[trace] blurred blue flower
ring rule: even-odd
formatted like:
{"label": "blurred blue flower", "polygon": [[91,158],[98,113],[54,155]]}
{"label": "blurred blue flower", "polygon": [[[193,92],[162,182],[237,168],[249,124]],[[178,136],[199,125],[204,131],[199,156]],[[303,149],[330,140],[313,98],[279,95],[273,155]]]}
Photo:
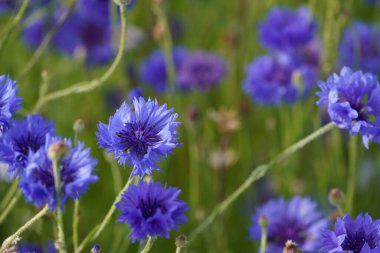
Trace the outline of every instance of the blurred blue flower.
{"label": "blurred blue flower", "polygon": [[272,55],[266,55],[257,58],[249,65],[246,71],[246,77],[243,84],[243,88],[246,93],[250,95],[255,102],[260,105],[279,105],[285,102],[291,104],[297,101],[297,99],[302,98],[309,94],[310,91],[317,79],[318,71],[314,68],[307,65],[302,65],[298,64],[291,58],[285,55],[280,55],[276,56]]}
{"label": "blurred blue flower", "polygon": [[224,60],[220,57],[214,54],[200,51],[188,54],[184,61],[182,66],[179,70],[177,74],[178,83],[182,88],[194,90],[198,90],[205,91],[218,84],[223,80],[226,75],[227,71],[227,66]]}
{"label": "blurred blue flower", "polygon": [[91,250],[91,253],[102,253],[101,247],[97,245],[94,245]]}
{"label": "blurred blue flower", "polygon": [[367,24],[360,22],[355,22],[349,27],[345,30],[339,48],[339,57],[338,61],[340,66],[347,66],[355,69],[359,69],[366,72],[370,72],[376,74],[380,74],[380,27],[375,26],[371,26]]}
{"label": "blurred blue flower", "polygon": [[267,252],[281,252],[287,240],[291,240],[299,245],[303,252],[316,252],[320,247],[320,231],[323,229],[327,229],[329,225],[329,219],[325,217],[323,213],[317,209],[317,203],[306,197],[297,196],[286,202],[283,198],[272,200],[257,208],[256,212],[252,218],[253,223],[249,230],[251,238],[254,240],[260,240],[261,236],[261,228],[259,224],[259,217],[266,217],[268,221],[267,236],[268,241]]}
{"label": "blurred blue flower", "polygon": [[[140,67],[140,78],[142,82],[150,86],[155,89],[155,91],[159,93],[163,93],[167,90],[168,86],[167,73],[166,65],[164,53],[161,51],[155,51],[143,61]],[[178,48],[174,48],[172,54],[172,55],[176,72],[178,72],[181,68],[185,59],[187,55],[186,49]]]}
{"label": "blurred blue flower", "polygon": [[154,183],[154,182],[149,183],[140,181],[139,185],[131,185],[128,190],[123,193],[121,201],[116,204],[116,207],[121,210],[121,214],[118,219],[118,222],[130,224],[132,230],[130,237],[134,243],[137,240],[144,240],[148,236],[159,236],[168,238],[170,230],[173,229],[177,230],[180,224],[187,221],[187,217],[183,213],[188,210],[187,204],[177,198],[182,191],[175,187],[163,188],[159,182]]}
{"label": "blurred blue flower", "polygon": [[[48,157],[48,150],[51,145],[63,139],[59,137],[52,137],[48,134],[45,145],[41,147],[38,151],[30,156],[28,165],[25,170],[25,174],[21,177],[20,186],[22,193],[28,202],[32,202],[37,206],[48,204],[50,209],[52,210],[56,209],[56,194],[54,184],[54,177],[53,173],[52,162]],[[69,149],[68,155],[61,159],[60,166],[61,192],[60,195],[62,206],[68,198],[75,199],[79,198],[81,194],[86,192],[90,183],[94,183],[98,180],[97,176],[93,174],[97,160],[90,157],[90,148],[84,149],[84,144],[80,141],[77,146],[73,147],[70,139],[64,139],[63,141],[68,145]]]}
{"label": "blurred blue flower", "polygon": [[32,244],[24,244],[22,245],[18,245],[17,248],[17,253],[43,253],[43,248],[41,246]]}
{"label": "blurred blue flower", "polygon": [[143,97],[143,94],[140,88],[134,88],[129,92],[128,96],[128,100],[131,102],[133,102],[134,97],[135,98],[139,99],[137,98]]}
{"label": "blurred blue flower", "polygon": [[380,253],[380,220],[373,221],[370,215],[366,214],[365,215],[359,214],[354,221],[350,216],[346,215],[342,218],[338,217],[335,225],[335,229],[332,231],[326,229],[322,233],[321,243],[323,247],[320,252],[337,253],[349,252],[356,253]]}
{"label": "blurred blue flower", "polygon": [[330,118],[339,128],[348,130],[351,135],[361,134],[364,146],[368,148],[370,141],[380,143],[380,87],[376,76],[369,73],[364,73],[360,71],[354,72],[349,67],[345,67],[341,70],[340,75],[334,74],[328,78],[326,82],[320,82],[319,84],[321,91],[317,93],[319,98],[318,105],[327,107]]}
{"label": "blurred blue flower", "polygon": [[53,135],[55,131],[53,122],[45,119],[39,115],[29,115],[20,121],[14,121],[9,130],[5,133],[0,141],[0,161],[8,164],[9,168],[8,170],[11,178],[22,176],[27,165],[29,156],[39,150],[45,143],[47,133],[48,134]]}
{"label": "blurred blue flower", "polygon": [[17,82],[12,80],[6,75],[1,75],[0,78],[0,137],[9,127],[10,121],[12,116],[21,106],[21,98],[17,97],[18,90],[16,87]]}
{"label": "blurred blue flower", "polygon": [[124,165],[127,161],[133,168],[131,177],[138,175],[142,177],[146,174],[151,174],[153,170],[161,170],[155,163],[160,161],[162,157],[166,158],[168,154],[170,154],[172,149],[179,145],[177,142],[177,134],[176,129],[180,123],[176,121],[178,115],[173,113],[173,109],[168,109],[166,104],[161,106],[155,101],[150,100],[145,101],[143,97],[133,99],[131,106],[124,102],[114,115],[110,117],[108,125],[100,122],[98,126],[99,132],[97,133],[99,146],[107,149],[107,152],[113,153],[120,163]]}
{"label": "blurred blue flower", "polygon": [[271,50],[291,52],[305,46],[312,41],[315,35],[317,26],[315,21],[313,19],[312,13],[306,8],[300,8],[294,11],[287,8],[274,7],[269,13],[264,21],[259,24],[259,37],[263,46]]}

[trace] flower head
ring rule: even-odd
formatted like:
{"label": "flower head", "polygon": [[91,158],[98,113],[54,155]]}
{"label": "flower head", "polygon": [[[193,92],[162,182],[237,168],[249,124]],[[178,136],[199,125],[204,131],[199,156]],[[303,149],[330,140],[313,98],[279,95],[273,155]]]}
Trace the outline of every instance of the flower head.
{"label": "flower head", "polygon": [[12,80],[6,75],[1,75],[0,78],[0,136],[9,128],[9,124],[12,116],[20,107],[21,102],[21,98],[17,97],[18,88],[17,90],[16,87],[17,82]]}
{"label": "flower head", "polygon": [[256,59],[248,66],[247,71],[246,78],[243,85],[243,89],[251,96],[254,101],[260,105],[278,105],[285,102],[291,104],[308,94],[314,83],[317,79],[317,71],[313,68],[306,65],[300,65],[297,63],[293,62],[291,58],[283,55],[278,57],[267,55]]}
{"label": "flower head", "polygon": [[319,247],[319,232],[328,227],[328,219],[324,217],[323,213],[317,209],[317,204],[307,197],[301,197],[297,196],[288,201],[288,202],[281,198],[270,201],[258,208],[255,214],[252,218],[253,224],[250,228],[250,234],[252,239],[256,240],[260,240],[261,236],[261,228],[259,224],[259,218],[265,216],[268,220],[267,234],[268,242],[267,252],[281,252],[286,242],[290,240],[299,245],[304,252],[315,252]]}
{"label": "flower head", "polygon": [[198,51],[200,52],[194,52],[188,55],[184,61],[182,66],[178,72],[178,81],[181,87],[187,89],[191,89],[205,91],[218,84],[223,80],[226,75],[227,71],[227,67],[225,61],[220,57],[216,55],[210,53],[204,52]]}
{"label": "flower head", "polygon": [[335,252],[340,253],[346,252],[359,253],[376,253],[380,252],[380,220],[373,221],[370,215],[366,214],[364,216],[361,214],[356,217],[353,221],[350,216],[346,215],[342,218],[338,217],[333,231],[327,230],[327,229],[322,232],[321,244],[324,245],[320,252],[326,252],[331,253]]}
{"label": "flower head", "polygon": [[9,173],[11,177],[21,176],[24,172],[31,154],[37,152],[41,147],[45,145],[46,135],[48,134],[53,135],[55,131],[53,122],[45,119],[39,115],[29,115],[20,121],[14,121],[10,129],[4,135],[0,143],[0,161],[9,164]]}
{"label": "flower head", "polygon": [[316,29],[316,24],[313,19],[312,14],[307,8],[300,8],[295,11],[285,8],[280,8],[276,7],[270,11],[267,17],[259,26],[260,40],[265,47],[272,50],[281,51],[295,51],[293,50],[306,46],[314,38]]}
{"label": "flower head", "polygon": [[338,127],[349,131],[351,135],[361,133],[364,146],[368,148],[369,141],[380,142],[380,89],[377,77],[369,73],[364,73],[360,71],[354,72],[349,68],[345,67],[341,70],[340,75],[334,74],[328,78],[326,82],[320,82],[321,91],[317,93],[320,99],[316,104],[327,107],[330,118]]}
{"label": "flower head", "polygon": [[[52,210],[56,208],[56,194],[54,184],[53,163],[48,157],[48,151],[50,146],[55,143],[62,140],[60,137],[51,137],[49,134],[46,138],[45,145],[41,147],[38,151],[30,156],[28,165],[25,170],[25,174],[21,177],[20,186],[23,194],[28,202],[33,202],[37,207],[47,203]],[[98,177],[93,174],[97,160],[90,157],[90,149],[84,149],[84,144],[80,141],[76,147],[73,147],[70,139],[62,139],[70,149],[67,155],[61,159],[59,169],[60,173],[61,191],[60,195],[62,206],[69,198],[74,199],[79,198],[79,196],[87,191],[89,184],[97,181]]]}
{"label": "flower head", "polygon": [[160,236],[168,238],[171,229],[177,229],[179,224],[187,221],[187,217],[183,213],[188,210],[187,204],[176,197],[182,192],[178,188],[172,187],[166,188],[161,186],[159,182],[153,183],[141,182],[137,185],[131,185],[127,191],[123,193],[121,201],[116,204],[116,207],[122,212],[118,219],[118,222],[128,223],[131,227],[132,231],[130,236],[133,242],[137,240],[143,240],[148,236]]}
{"label": "flower head", "polygon": [[[149,57],[144,60],[140,67],[140,78],[142,82],[150,86],[155,89],[159,93],[163,93],[167,90],[168,86],[167,73],[165,58],[163,51],[154,51]],[[179,48],[175,48],[172,53],[172,55],[176,72],[178,72],[181,68],[183,64],[184,59],[186,58],[187,54],[186,50]]]}
{"label": "flower head", "polygon": [[346,29],[344,33],[340,44],[339,51],[339,66],[346,66],[357,69],[360,69],[367,72],[376,73],[376,74],[380,73],[380,27],[371,26],[367,24],[360,22],[356,22]]}
{"label": "flower head", "polygon": [[165,157],[170,154],[172,149],[179,145],[177,142],[177,134],[176,129],[180,123],[175,121],[178,115],[173,113],[173,109],[167,109],[166,105],[159,106],[157,101],[147,100],[146,102],[143,97],[137,98],[135,96],[130,107],[127,103],[123,103],[113,116],[111,116],[108,125],[101,123],[98,124],[99,131],[97,134],[100,147],[106,148],[109,153],[113,153],[121,165],[127,162],[134,167],[130,177],[137,175],[142,177],[146,174],[151,174],[153,170],[161,170],[155,163],[160,161],[161,157]]}

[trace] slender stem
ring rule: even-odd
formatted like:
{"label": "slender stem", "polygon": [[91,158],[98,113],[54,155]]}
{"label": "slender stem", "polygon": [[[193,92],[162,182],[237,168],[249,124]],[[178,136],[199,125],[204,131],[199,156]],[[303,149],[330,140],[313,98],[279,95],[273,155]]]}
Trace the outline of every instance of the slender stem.
{"label": "slender stem", "polygon": [[47,33],[44,37],[41,43],[35,51],[31,58],[26,65],[22,70],[18,79],[19,80],[26,76],[38,61],[48,47],[53,38],[53,37],[58,30],[66,21],[71,15],[75,9],[76,3],[77,0],[71,0],[67,10],[66,11],[60,18],[57,22]]}
{"label": "slender stem", "polygon": [[357,161],[357,140],[356,136],[352,136],[350,139],[349,144],[349,172],[346,193],[347,191],[346,204],[346,211],[348,214],[352,214],[353,203],[354,201],[354,197],[356,186],[356,181]]}
{"label": "slender stem", "polygon": [[163,28],[164,34],[163,33],[162,43],[161,47],[162,47],[164,54],[165,61],[166,67],[168,85],[171,92],[169,93],[174,93],[175,89],[175,80],[176,78],[175,67],[172,50],[173,49],[173,45],[172,38],[166,15],[165,14],[161,7],[163,5],[160,3],[154,3],[153,6],[153,10],[157,16],[159,24],[161,24]]}
{"label": "slender stem", "polygon": [[274,165],[283,161],[290,156],[300,150],[308,144],[322,135],[328,132],[334,128],[334,124],[332,122],[322,127],[293,145],[286,149],[269,162],[265,164],[260,165],[255,168],[248,177],[234,192],[223,201],[215,207],[208,217],[200,224],[196,227],[189,237],[189,244],[193,242],[195,238],[209,226],[215,220],[217,216],[221,214],[243,193],[255,182],[264,176],[270,168]]}
{"label": "slender stem", "polygon": [[78,247],[78,231],[80,216],[80,209],[79,211],[80,204],[79,199],[75,199],[74,205],[73,220],[73,240],[74,252]]}
{"label": "slender stem", "polygon": [[119,47],[118,52],[112,64],[108,70],[99,78],[89,81],[85,81],[77,83],[65,89],[50,93],[45,96],[39,98],[37,102],[32,111],[37,113],[41,108],[42,106],[53,100],[73,94],[85,93],[93,90],[97,88],[103,84],[113,73],[121,62],[125,48],[126,40],[127,21],[126,14],[127,13],[125,5],[119,5],[121,20],[121,28],[120,43]]}
{"label": "slender stem", "polygon": [[24,0],[18,12],[7,27],[6,27],[4,31],[1,35],[0,48],[0,52],[3,50],[5,45],[10,37],[10,36],[14,31],[16,27],[20,22],[24,16],[27,8],[29,4],[30,0]]}
{"label": "slender stem", "polygon": [[142,253],[148,253],[152,247],[154,243],[155,239],[156,238],[152,237],[149,236],[146,244],[144,248],[141,252]]}
{"label": "slender stem", "polygon": [[6,194],[2,200],[0,204],[0,211],[4,209],[7,205],[11,199],[16,193],[19,181],[20,180],[14,180],[8,190]]}
{"label": "slender stem", "polygon": [[19,199],[21,195],[19,191],[13,196],[13,197],[10,201],[5,209],[1,211],[0,218],[0,224],[4,221],[7,216],[13,208]]}
{"label": "slender stem", "polygon": [[176,249],[176,253],[180,253],[182,249],[181,247],[177,247]]}
{"label": "slender stem", "polygon": [[112,177],[114,185],[115,194],[118,194],[120,191],[122,187],[122,178],[118,164],[115,160],[113,156],[107,153],[104,153],[104,157],[106,161],[107,162],[108,162],[111,168]]}
{"label": "slender stem", "polygon": [[112,216],[116,209],[115,204],[121,200],[121,197],[122,193],[128,189],[134,178],[129,178],[129,179],[123,188],[117,196],[111,206],[105,217],[101,223],[101,224],[96,226],[86,237],[79,246],[75,252],[78,253],[82,251],[88,242],[92,241],[98,238],[98,237],[111,220]]}
{"label": "slender stem", "polygon": [[261,229],[261,234],[260,249],[260,253],[264,253],[266,252],[267,240],[267,226],[262,226]]}
{"label": "slender stem", "polygon": [[58,240],[60,244],[59,251],[61,253],[66,253],[66,248],[64,232],[63,219],[61,206],[60,193],[61,189],[59,163],[60,163],[58,159],[52,160],[53,164],[54,182],[56,194],[56,217],[58,233]]}
{"label": "slender stem", "polygon": [[45,206],[44,208],[31,219],[21,227],[12,235],[6,239],[7,243],[0,249],[0,253],[4,253],[9,246],[11,246],[18,237],[37,221],[43,217],[48,211],[48,206]]}

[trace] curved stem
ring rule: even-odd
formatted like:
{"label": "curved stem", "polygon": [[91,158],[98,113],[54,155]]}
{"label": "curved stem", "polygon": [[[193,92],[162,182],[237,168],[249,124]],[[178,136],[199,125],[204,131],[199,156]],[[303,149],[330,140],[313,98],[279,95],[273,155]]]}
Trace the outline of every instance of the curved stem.
{"label": "curved stem", "polygon": [[94,228],[91,231],[85,238],[79,246],[75,252],[79,253],[83,250],[87,243],[96,239],[102,232],[111,220],[112,216],[116,209],[116,208],[115,204],[121,200],[121,197],[122,193],[128,189],[134,178],[129,178],[129,179],[123,188],[117,196],[112,204],[112,205],[100,225],[98,225]]}
{"label": "curved stem", "polygon": [[12,235],[5,240],[7,241],[5,244],[0,250],[0,253],[4,253],[7,248],[12,245],[17,238],[31,226],[37,221],[43,217],[48,211],[48,206],[45,206],[44,208],[31,219],[21,227]]}
{"label": "curved stem", "polygon": [[97,88],[103,84],[113,73],[118,66],[121,61],[125,49],[126,39],[126,29],[127,25],[126,12],[126,5],[119,5],[120,10],[121,22],[121,33],[119,49],[114,61],[108,70],[99,78],[89,81],[85,81],[77,83],[65,89],[50,93],[45,96],[39,98],[37,102],[32,111],[37,113],[41,108],[41,107],[49,102],[72,94],[76,94],[88,92],[93,90]]}
{"label": "curved stem", "polygon": [[16,193],[19,181],[20,180],[14,180],[8,190],[6,194],[3,198],[0,204],[0,211],[4,209],[7,205],[11,199],[15,194]]}
{"label": "curved stem", "polygon": [[214,208],[210,214],[201,224],[196,227],[189,237],[189,244],[191,244],[197,236],[207,228],[215,220],[217,216],[221,214],[243,193],[255,182],[264,176],[271,167],[276,164],[281,162],[304,147],[309,143],[316,139],[322,135],[328,132],[334,128],[334,124],[331,122],[291,146],[278,155],[268,163],[257,166],[243,183],[228,197]]}
{"label": "curved stem", "polygon": [[71,15],[75,9],[76,3],[77,0],[72,0],[69,5],[69,6],[67,10],[60,18],[57,22],[47,33],[44,37],[41,43],[36,50],[26,65],[22,70],[20,75],[18,79],[19,80],[26,76],[34,66],[43,54],[47,48],[53,38],[53,37],[57,31],[66,21]]}
{"label": "curved stem", "polygon": [[11,22],[5,29],[3,33],[1,34],[0,49],[0,53],[4,48],[4,47],[13,31],[14,31],[16,27],[20,22],[24,16],[27,8],[29,4],[30,0],[24,0],[18,12]]}
{"label": "curved stem", "polygon": [[148,237],[147,243],[146,244],[144,248],[141,252],[142,253],[148,253],[152,247],[154,243],[155,239],[154,237]]}
{"label": "curved stem", "polygon": [[13,197],[10,201],[5,209],[1,211],[0,218],[0,224],[4,221],[7,216],[13,208],[19,199],[21,195],[19,191],[13,196]]}

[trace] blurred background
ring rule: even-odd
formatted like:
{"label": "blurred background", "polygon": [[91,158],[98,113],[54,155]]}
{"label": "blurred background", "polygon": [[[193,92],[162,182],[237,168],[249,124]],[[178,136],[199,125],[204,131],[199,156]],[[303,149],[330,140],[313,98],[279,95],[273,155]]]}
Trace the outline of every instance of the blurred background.
{"label": "blurred background", "polygon": [[[290,105],[285,103],[278,106],[258,106],[242,89],[247,65],[257,57],[269,53],[258,41],[258,25],[274,6],[287,7],[294,10],[301,6],[309,8],[317,23],[317,35],[321,42],[322,55],[318,80],[325,80],[328,75],[340,69],[337,59],[344,29],[357,21],[375,25],[380,22],[380,5],[374,1],[352,0],[280,0],[235,0],[166,0],[161,4],[170,27],[173,45],[190,51],[206,51],[220,56],[226,62],[227,72],[222,81],[210,89],[168,92],[159,92],[141,80],[141,64],[156,50],[161,48],[160,31],[154,9],[156,3],[152,0],[137,0],[136,6],[128,11],[127,47],[121,64],[107,81],[97,89],[83,94],[74,94],[51,101],[40,108],[40,114],[55,122],[58,135],[73,137],[73,123],[78,119],[83,119],[86,127],[79,137],[91,150],[91,155],[99,160],[96,173],[100,178],[81,199],[80,234],[81,239],[103,218],[121,187],[128,179],[131,168],[118,165],[98,147],[96,135],[98,121],[106,122],[123,101],[128,101],[128,93],[133,88],[140,88],[145,98],[155,98],[160,102],[174,108],[182,124],[179,128],[181,146],[175,149],[173,154],[160,164],[162,171],[153,173],[152,178],[165,184],[182,189],[181,199],[189,203],[190,209],[186,214],[190,221],[180,226],[179,231],[173,231],[170,238],[157,240],[151,252],[175,252],[174,238],[181,234],[187,235],[210,213],[213,208],[244,181],[255,166],[269,160],[285,148],[328,122],[328,116],[316,105],[315,86],[309,96]],[[331,133],[317,140],[283,163],[274,167],[270,173],[256,183],[191,244],[190,252],[257,252],[259,243],[249,239],[248,228],[257,206],[274,197],[281,196],[287,198],[297,195],[307,195],[316,200],[327,215],[331,212],[327,197],[329,190],[336,186],[346,191],[349,162],[349,138],[346,132],[334,129]],[[88,80],[101,76],[113,62],[106,59],[94,64],[90,62],[85,48],[76,48],[68,53],[50,45],[32,68],[25,74],[25,68],[36,48],[36,44],[29,38],[44,30],[29,30],[40,18],[66,8],[71,3],[39,3],[31,1],[25,16],[9,37],[0,55],[0,74],[7,74],[18,82],[19,94],[24,100],[18,118],[30,113],[37,100],[42,81],[42,72],[47,73],[49,81],[48,91],[55,91],[69,86],[79,81]],[[356,151],[358,171],[353,214],[368,212],[379,219],[379,147],[372,144],[369,151],[359,144]],[[119,224],[113,220],[96,242],[105,253],[122,252],[137,252],[139,243],[130,244],[128,239],[129,229],[126,224]],[[21,198],[7,220],[0,225],[0,238],[4,239],[37,212],[35,207]],[[23,235],[22,242],[45,245],[54,238],[55,229],[53,217],[47,216]],[[0,0],[0,31],[5,29],[18,10],[21,2]],[[102,1],[109,5],[112,16],[112,42],[117,46],[120,35],[117,10],[112,1]],[[73,201],[68,201],[64,210],[67,238],[70,243]],[[11,183],[4,178],[0,183],[0,198],[6,191]],[[69,41],[73,33],[67,32],[57,39]],[[96,40],[100,36],[97,31],[90,40]],[[94,11],[93,16],[101,15]]]}

